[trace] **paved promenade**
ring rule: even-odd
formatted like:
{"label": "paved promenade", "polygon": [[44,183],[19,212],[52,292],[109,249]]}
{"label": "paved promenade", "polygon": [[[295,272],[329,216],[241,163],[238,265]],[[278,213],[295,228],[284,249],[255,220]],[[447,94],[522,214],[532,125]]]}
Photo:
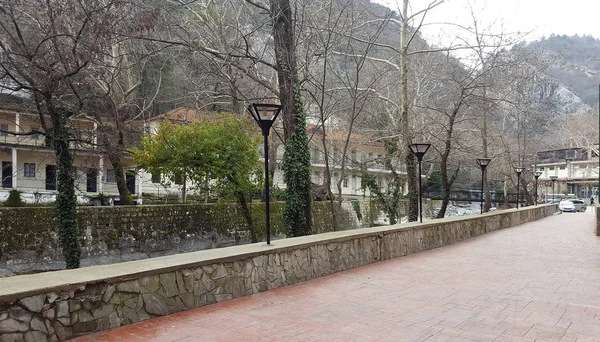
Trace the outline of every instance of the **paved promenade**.
{"label": "paved promenade", "polygon": [[600,341],[600,238],[593,233],[594,216],[590,208],[587,213],[573,213],[557,215],[535,222],[495,232],[446,247],[362,267],[299,284],[151,320],[80,338],[77,342],[94,341],[339,341],[509,341],[568,342]]}

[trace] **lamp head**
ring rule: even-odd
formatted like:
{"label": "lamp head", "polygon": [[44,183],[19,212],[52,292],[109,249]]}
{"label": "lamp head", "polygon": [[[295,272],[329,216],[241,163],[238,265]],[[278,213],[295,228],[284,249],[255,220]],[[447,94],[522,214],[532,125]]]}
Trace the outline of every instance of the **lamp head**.
{"label": "lamp head", "polygon": [[409,145],[409,147],[412,153],[416,156],[419,161],[421,161],[423,157],[430,147],[432,145],[428,143],[416,143],[414,144]]}
{"label": "lamp head", "polygon": [[271,127],[281,111],[282,107],[281,105],[273,104],[264,104],[256,103],[251,105],[247,108],[253,118],[257,123],[262,130],[263,135],[268,135]]}
{"label": "lamp head", "polygon": [[533,173],[533,174],[536,179],[540,177],[542,173],[541,171],[536,171],[534,172]]}
{"label": "lamp head", "polygon": [[520,175],[525,169],[526,168],[520,167],[515,167],[514,169],[517,174]]}
{"label": "lamp head", "polygon": [[551,176],[549,177],[552,182],[555,182],[558,178],[558,176]]}
{"label": "lamp head", "polygon": [[479,158],[475,161],[477,161],[477,163],[480,167],[482,171],[484,170],[491,161],[491,159],[489,158]]}

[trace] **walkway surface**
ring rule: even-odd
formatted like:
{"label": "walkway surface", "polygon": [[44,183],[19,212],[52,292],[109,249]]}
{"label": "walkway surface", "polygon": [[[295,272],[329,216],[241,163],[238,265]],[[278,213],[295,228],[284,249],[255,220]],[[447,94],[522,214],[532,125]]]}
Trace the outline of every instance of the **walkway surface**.
{"label": "walkway surface", "polygon": [[374,264],[262,293],[118,328],[104,333],[86,336],[77,341],[307,341],[509,341],[600,341],[600,238],[593,234],[594,216],[590,209],[587,213],[572,213],[553,216],[542,220],[488,234],[446,247]]}

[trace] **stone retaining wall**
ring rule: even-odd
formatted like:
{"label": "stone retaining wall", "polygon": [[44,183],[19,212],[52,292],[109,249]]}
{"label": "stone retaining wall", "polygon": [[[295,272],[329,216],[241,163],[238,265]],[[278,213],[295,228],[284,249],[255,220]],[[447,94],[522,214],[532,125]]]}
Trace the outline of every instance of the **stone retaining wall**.
{"label": "stone retaining wall", "polygon": [[[82,249],[82,266],[100,265],[194,251],[249,243],[249,229],[236,204],[182,204],[172,205],[94,207],[78,207],[77,214],[80,242]],[[26,207],[22,208],[0,208],[0,277],[44,271],[65,269],[65,261],[59,246],[57,220],[54,207]],[[352,229],[369,226],[371,220],[368,202],[358,202],[363,220],[359,220],[356,210],[350,202],[343,202],[337,216],[341,227]],[[333,227],[329,203],[323,202],[313,202],[313,233],[319,233],[333,231]],[[284,203],[271,203],[271,230],[273,239],[285,238],[282,213]],[[263,203],[252,203],[251,210],[258,236],[264,240],[265,215]]]}
{"label": "stone retaining wall", "polygon": [[169,256],[110,265],[11,277],[0,279],[0,341],[58,341],[139,321],[223,301],[288,285],[368,264],[446,245],[496,230],[543,218],[555,212],[556,205],[542,205],[518,210],[508,210],[473,216],[436,220],[421,224],[415,223],[383,227],[367,228],[279,240],[271,246],[259,243]]}

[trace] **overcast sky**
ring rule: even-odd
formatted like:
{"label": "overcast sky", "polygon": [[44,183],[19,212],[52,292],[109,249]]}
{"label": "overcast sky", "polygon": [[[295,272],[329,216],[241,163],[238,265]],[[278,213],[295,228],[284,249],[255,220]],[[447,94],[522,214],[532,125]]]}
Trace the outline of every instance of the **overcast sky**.
{"label": "overcast sky", "polygon": [[[426,23],[446,22],[450,21],[464,25],[472,25],[472,21],[469,11],[469,2],[473,6],[476,16],[481,23],[487,26],[494,24],[496,31],[502,26],[505,32],[531,32],[525,40],[535,40],[551,34],[581,35],[588,34],[600,39],[600,0],[570,0],[566,1],[552,0],[445,0],[447,1],[430,12],[426,18]],[[432,25],[424,28],[423,33],[431,43],[436,43],[435,40],[446,40],[451,38],[447,27],[443,29],[438,25]],[[424,8],[434,0],[411,0],[412,12],[416,12]],[[379,3],[386,4],[391,8],[397,10],[399,0],[372,0]]]}

